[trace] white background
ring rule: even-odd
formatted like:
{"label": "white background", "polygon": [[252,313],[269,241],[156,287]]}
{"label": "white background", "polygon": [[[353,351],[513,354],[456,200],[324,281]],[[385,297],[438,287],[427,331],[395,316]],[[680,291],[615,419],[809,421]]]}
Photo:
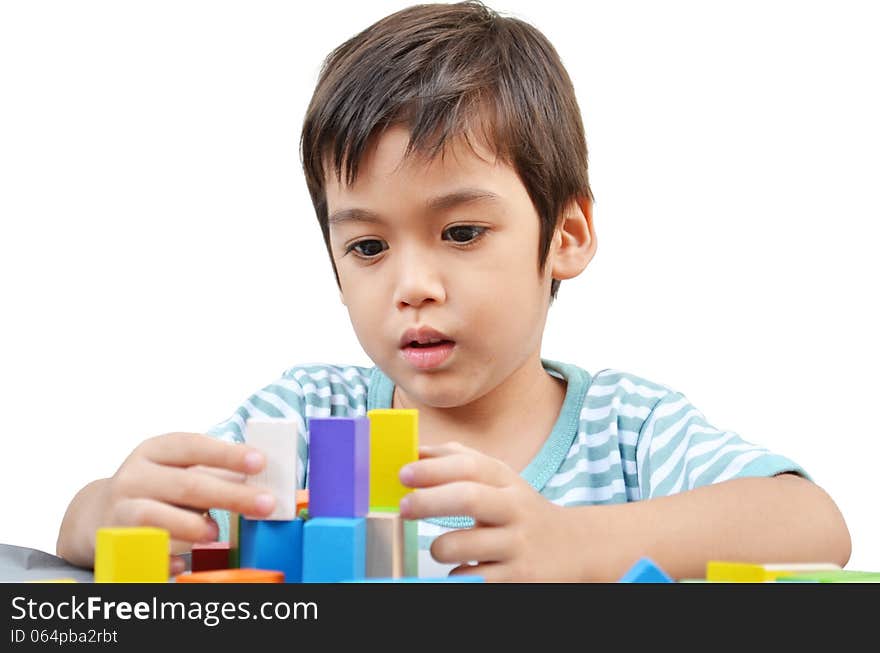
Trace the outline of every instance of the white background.
{"label": "white background", "polygon": [[[323,58],[335,45],[408,2],[173,2],[1,2],[0,7],[0,391],[3,437],[0,473],[0,542],[54,551],[58,526],[71,496],[87,481],[112,474],[135,444],[149,436],[176,430],[200,431],[227,417],[243,399],[295,363],[320,362],[369,365],[340,302],[297,157],[299,129]],[[880,528],[874,472],[880,452],[877,303],[880,153],[879,20],[870,2],[532,2],[500,0],[490,6],[532,22],[555,44],[576,86],[590,149],[598,254],[580,278],[564,282],[550,314],[542,355],[598,371],[612,366],[684,392],[711,423],[798,460],[838,502],[852,531],[853,554],[848,568],[880,571]]]}

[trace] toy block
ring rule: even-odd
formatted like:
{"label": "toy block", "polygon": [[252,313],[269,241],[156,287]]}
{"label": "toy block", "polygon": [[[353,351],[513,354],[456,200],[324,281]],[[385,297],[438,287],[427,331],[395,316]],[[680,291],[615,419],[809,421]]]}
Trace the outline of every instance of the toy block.
{"label": "toy block", "polygon": [[712,582],[726,582],[755,583],[772,582],[783,577],[803,573],[840,570],[840,566],[832,563],[776,563],[762,564],[726,561],[707,561],[706,580]]}
{"label": "toy block", "polygon": [[296,512],[298,516],[299,516],[303,510],[307,510],[309,506],[309,489],[297,489],[295,495]]}
{"label": "toy block", "polygon": [[389,509],[399,510],[400,499],[412,490],[399,481],[399,472],[401,467],[418,459],[418,411],[414,409],[374,409],[367,412],[370,423],[370,510]]}
{"label": "toy block", "polygon": [[242,518],[240,524],[240,566],[247,568],[280,571],[284,573],[286,583],[302,583],[303,543],[303,520],[298,519],[286,521],[253,520]]}
{"label": "toy block", "polygon": [[674,581],[668,574],[649,558],[643,557],[636,562],[620,579],[618,582],[625,583],[673,583]]}
{"label": "toy block", "polygon": [[325,517],[364,518],[368,512],[370,484],[370,421],[365,417],[329,417],[325,418],[310,418],[309,423],[309,514],[311,518]]}
{"label": "toy block", "polygon": [[169,581],[170,565],[170,536],[168,530],[151,527],[132,527],[106,528],[97,529],[95,551],[94,578],[95,583],[165,583]]}
{"label": "toy block", "polygon": [[280,571],[244,568],[230,569],[183,573],[175,577],[175,583],[285,583],[284,573]]}
{"label": "toy block", "polygon": [[371,511],[367,516],[367,550],[366,577],[387,577],[396,578],[418,575],[417,562],[418,547],[417,536],[417,521],[403,519],[398,512],[384,511]]}
{"label": "toy block", "polygon": [[230,562],[231,548],[229,542],[210,542],[208,543],[194,543],[191,550],[191,569],[193,572],[200,571],[205,571],[229,568]]}
{"label": "toy block", "polygon": [[239,513],[229,512],[229,523],[228,531],[229,535],[228,542],[230,547],[229,552],[229,557],[228,568],[236,568],[240,567],[240,522],[242,518]]}
{"label": "toy block", "polygon": [[303,583],[330,583],[364,578],[366,569],[366,518],[311,517],[303,526],[303,556],[302,579]]}
{"label": "toy block", "polygon": [[267,489],[275,496],[276,503],[275,509],[265,520],[290,520],[296,518],[295,490],[297,482],[298,441],[299,434],[296,422],[288,419],[270,418],[249,418],[246,424],[246,443],[261,451],[266,456],[266,465],[261,472],[247,477],[246,484]]}
{"label": "toy block", "polygon": [[880,583],[880,572],[871,572],[851,570],[844,570],[839,568],[836,570],[829,570],[795,574],[779,577],[776,582],[807,582],[830,583]]}

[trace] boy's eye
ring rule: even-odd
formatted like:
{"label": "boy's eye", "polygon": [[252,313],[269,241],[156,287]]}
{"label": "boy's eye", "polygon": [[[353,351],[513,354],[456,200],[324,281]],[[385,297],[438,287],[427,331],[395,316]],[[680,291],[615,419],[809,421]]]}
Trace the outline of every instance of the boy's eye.
{"label": "boy's eye", "polygon": [[[446,230],[446,233],[462,235],[464,236],[463,241],[453,236],[453,241],[459,243],[467,243],[477,239],[487,228],[471,225],[457,225]],[[475,235],[469,238],[467,236],[470,233]]]}
{"label": "boy's eye", "polygon": [[[467,246],[476,241],[488,228],[472,225],[458,225],[448,228],[443,234],[449,234],[452,242],[462,245]],[[388,247],[383,241],[376,239],[365,239],[352,244],[346,249],[346,253],[353,251],[363,258],[374,258]]]}

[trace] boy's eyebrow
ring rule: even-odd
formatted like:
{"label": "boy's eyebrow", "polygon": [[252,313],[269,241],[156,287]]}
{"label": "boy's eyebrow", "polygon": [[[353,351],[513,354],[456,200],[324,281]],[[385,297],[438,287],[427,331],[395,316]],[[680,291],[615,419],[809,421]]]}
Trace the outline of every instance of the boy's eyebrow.
{"label": "boy's eyebrow", "polygon": [[[479,201],[496,201],[502,198],[498,195],[490,191],[478,188],[462,188],[443,195],[437,196],[428,200],[425,205],[429,212],[438,212],[464,204]],[[346,208],[334,212],[328,219],[328,225],[336,225],[349,221],[357,221],[375,223],[384,223],[377,213],[362,208]]]}

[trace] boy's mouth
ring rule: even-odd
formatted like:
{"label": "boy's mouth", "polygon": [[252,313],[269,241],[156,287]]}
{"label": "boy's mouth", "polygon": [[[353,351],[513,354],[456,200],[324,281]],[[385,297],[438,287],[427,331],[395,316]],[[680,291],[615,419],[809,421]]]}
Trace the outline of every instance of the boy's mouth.
{"label": "boy's mouth", "polygon": [[400,339],[399,344],[404,359],[418,369],[428,369],[436,367],[445,362],[451,355],[455,347],[455,342],[445,334],[428,326],[417,327],[406,330]]}

